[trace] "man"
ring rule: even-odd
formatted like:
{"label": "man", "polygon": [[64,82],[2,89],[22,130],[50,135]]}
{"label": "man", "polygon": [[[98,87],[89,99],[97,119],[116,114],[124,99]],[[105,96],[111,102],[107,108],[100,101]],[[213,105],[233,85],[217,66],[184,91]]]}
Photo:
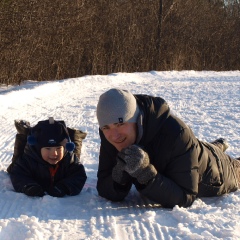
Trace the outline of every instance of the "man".
{"label": "man", "polygon": [[227,145],[224,139],[219,139],[212,143],[208,143],[200,141],[195,137],[191,129],[181,120],[170,113],[170,109],[165,100],[159,97],[154,97],[146,95],[133,95],[129,91],[117,89],[111,89],[101,95],[97,107],[97,115],[99,126],[99,131],[101,142],[99,161],[97,188],[99,195],[113,201],[120,201],[124,199],[134,183],[137,190],[146,197],[160,204],[164,207],[173,207],[176,205],[186,207],[190,206],[197,197],[204,197],[217,196],[237,190],[238,186],[238,182],[237,161],[224,153],[227,147]]}

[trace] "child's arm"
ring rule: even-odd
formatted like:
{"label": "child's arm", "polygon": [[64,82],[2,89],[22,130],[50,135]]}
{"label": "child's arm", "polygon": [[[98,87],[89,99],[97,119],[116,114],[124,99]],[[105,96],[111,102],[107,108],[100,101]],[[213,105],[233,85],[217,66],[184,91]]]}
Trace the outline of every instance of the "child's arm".
{"label": "child's arm", "polygon": [[55,187],[62,192],[68,195],[72,195],[70,196],[76,195],[80,193],[85,183],[87,178],[86,173],[84,167],[81,163],[79,159],[74,155],[73,154],[72,159],[70,165],[68,165],[67,173],[67,177],[59,181],[55,184]]}
{"label": "child's arm", "polygon": [[44,192],[41,186],[33,179],[31,169],[29,165],[28,167],[27,160],[23,157],[22,157],[18,159],[17,160],[12,167],[10,174],[10,178],[15,191],[24,193],[25,194],[29,196],[40,196],[40,197],[44,195]]}

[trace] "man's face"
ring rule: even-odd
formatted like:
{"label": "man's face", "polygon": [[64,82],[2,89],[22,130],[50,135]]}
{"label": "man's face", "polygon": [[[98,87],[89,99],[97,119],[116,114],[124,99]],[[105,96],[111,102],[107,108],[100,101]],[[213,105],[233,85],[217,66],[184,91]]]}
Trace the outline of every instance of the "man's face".
{"label": "man's face", "polygon": [[123,150],[122,149],[127,147],[135,143],[137,135],[137,124],[135,123],[131,123],[125,122],[127,123],[118,123],[106,125],[101,128],[102,131],[107,140],[119,151]]}

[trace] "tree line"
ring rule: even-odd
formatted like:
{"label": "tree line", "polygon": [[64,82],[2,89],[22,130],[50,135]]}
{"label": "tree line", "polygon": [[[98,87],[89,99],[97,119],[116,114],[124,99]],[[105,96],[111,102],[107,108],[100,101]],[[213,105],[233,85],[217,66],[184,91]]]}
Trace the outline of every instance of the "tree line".
{"label": "tree line", "polygon": [[57,0],[53,1],[43,0],[0,0],[0,17],[1,21],[0,28],[0,84],[19,84],[24,80],[35,80],[39,81],[72,78],[85,75],[106,74],[117,72],[142,72],[154,70],[160,71],[173,70],[208,70],[223,71],[240,69],[240,4],[239,0],[146,0],[75,0],[67,1]]}

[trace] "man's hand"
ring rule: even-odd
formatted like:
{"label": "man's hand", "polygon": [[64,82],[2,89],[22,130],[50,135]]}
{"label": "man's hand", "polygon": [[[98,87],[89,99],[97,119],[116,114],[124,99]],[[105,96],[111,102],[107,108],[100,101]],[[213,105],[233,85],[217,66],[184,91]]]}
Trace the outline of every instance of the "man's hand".
{"label": "man's hand", "polygon": [[129,175],[124,169],[126,164],[120,159],[117,158],[117,163],[114,167],[112,171],[112,177],[113,181],[114,181],[121,185],[125,185],[126,183],[130,181],[131,177]]}
{"label": "man's hand", "polygon": [[156,176],[157,172],[155,168],[150,162],[148,154],[140,147],[136,145],[132,145],[128,147],[123,149],[122,150],[122,151],[118,153],[118,159],[124,163],[126,164],[123,167],[126,172],[131,176],[137,179],[137,181],[141,184],[146,184]]}

